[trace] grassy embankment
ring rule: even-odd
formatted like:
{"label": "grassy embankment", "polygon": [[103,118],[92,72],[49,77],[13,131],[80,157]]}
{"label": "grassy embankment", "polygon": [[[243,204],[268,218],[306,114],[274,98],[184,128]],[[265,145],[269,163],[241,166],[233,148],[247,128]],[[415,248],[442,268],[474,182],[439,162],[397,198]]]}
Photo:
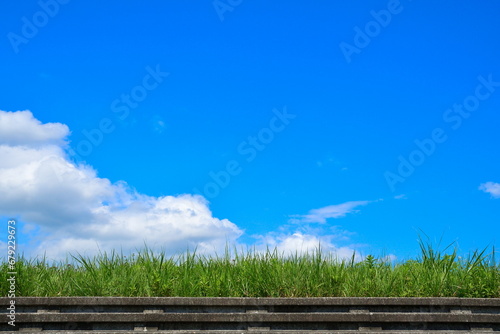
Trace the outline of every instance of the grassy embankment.
{"label": "grassy embankment", "polygon": [[[487,255],[486,250],[474,252],[466,258],[459,258],[456,250],[446,253],[434,250],[431,246],[420,243],[421,253],[417,259],[396,263],[392,263],[369,256],[362,263],[351,260],[338,261],[333,257],[316,252],[309,255],[283,256],[274,250],[263,253],[251,252],[232,256],[228,253],[221,257],[206,257],[193,254],[186,254],[175,257],[167,257],[163,254],[156,254],[147,249],[129,258],[116,253],[102,254],[92,258],[74,256],[74,267],[67,262],[51,263],[45,260],[17,259],[16,296],[163,296],[220,297],[315,297],[338,296],[439,297],[481,297],[500,298],[500,265],[495,262],[494,251]],[[0,266],[0,289],[2,297],[7,295],[7,265],[4,261]]]}

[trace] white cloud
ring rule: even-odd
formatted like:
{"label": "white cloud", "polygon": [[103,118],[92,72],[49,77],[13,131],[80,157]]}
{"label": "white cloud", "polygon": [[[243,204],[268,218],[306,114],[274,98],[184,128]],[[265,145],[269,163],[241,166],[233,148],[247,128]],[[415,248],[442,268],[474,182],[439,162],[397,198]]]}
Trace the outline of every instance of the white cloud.
{"label": "white cloud", "polygon": [[298,254],[314,254],[320,249],[323,254],[329,254],[339,260],[350,260],[354,254],[356,262],[357,261],[361,260],[361,256],[354,248],[347,246],[339,246],[334,244],[332,240],[337,237],[333,235],[322,235],[309,233],[301,231],[296,231],[292,233],[276,233],[272,232],[258,238],[262,241],[258,245],[258,251],[264,251],[268,247],[272,250],[276,249],[281,254],[286,256]]}
{"label": "white cloud", "polygon": [[204,197],[194,195],[153,197],[137,193],[124,182],[112,183],[107,178],[100,178],[92,167],[83,164],[77,165],[70,161],[64,150],[66,137],[69,133],[67,126],[59,123],[42,124],[29,111],[17,112],[0,112],[0,200],[0,216],[16,216],[26,223],[36,225],[40,236],[32,255],[43,254],[53,258],[64,258],[67,251],[92,254],[99,250],[142,248],[145,242],[152,247],[160,247],[171,253],[197,248],[199,252],[208,252],[223,249],[227,242],[233,243],[243,232],[229,220],[214,218]]}
{"label": "white cloud", "polygon": [[381,261],[386,262],[394,262],[398,259],[396,255],[392,254],[388,254],[390,255],[387,255],[381,258]]}
{"label": "white cloud", "polygon": [[11,145],[36,145],[36,146],[48,144],[62,144],[69,133],[69,129],[66,125],[59,123],[49,123],[43,124],[38,120],[34,118],[32,113],[29,111],[5,112],[0,110],[0,143]]}
{"label": "white cloud", "polygon": [[343,217],[349,213],[356,212],[359,210],[354,210],[356,207],[369,204],[371,201],[351,201],[340,204],[327,206],[317,209],[313,209],[309,211],[307,215],[292,215],[292,222],[311,223],[326,223],[326,220],[330,218],[339,218]]}
{"label": "white cloud", "polygon": [[500,198],[500,183],[489,182],[485,182],[487,183],[484,183],[479,186],[479,190],[481,190],[485,192],[490,194],[492,197],[496,198]]}
{"label": "white cloud", "polygon": [[306,215],[292,215],[289,221],[292,225],[284,225],[279,228],[280,232],[271,232],[261,236],[256,237],[261,240],[258,246],[261,251],[268,247],[272,249],[276,248],[281,253],[287,255],[310,253],[315,253],[319,248],[324,253],[332,255],[339,259],[352,259],[353,253],[357,262],[363,259],[360,253],[352,246],[342,246],[338,243],[349,241],[349,236],[354,233],[342,230],[336,226],[330,227],[327,233],[323,227],[314,226],[310,224],[319,223],[324,224],[330,218],[341,218],[345,216],[349,213],[357,212],[356,207],[369,204],[373,201],[352,201],[310,210]]}
{"label": "white cloud", "polygon": [[6,260],[5,259],[7,258],[7,254],[8,246],[7,242],[0,241],[0,248],[2,251],[2,253],[0,253],[0,259]]}

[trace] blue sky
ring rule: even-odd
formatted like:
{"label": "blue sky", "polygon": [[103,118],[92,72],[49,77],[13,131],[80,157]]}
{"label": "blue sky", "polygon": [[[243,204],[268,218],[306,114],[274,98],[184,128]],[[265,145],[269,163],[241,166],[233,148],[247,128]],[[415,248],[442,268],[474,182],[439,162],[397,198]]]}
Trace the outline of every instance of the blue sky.
{"label": "blue sky", "polygon": [[500,76],[499,3],[492,1],[399,1],[329,2],[224,0],[195,2],[178,1],[118,2],[43,0],[5,3],[1,12],[0,65],[0,218],[18,218],[20,250],[33,256],[45,252],[56,259],[67,251],[94,252],[97,244],[103,249],[141,247],[145,241],[174,253],[193,246],[208,252],[219,250],[227,242],[244,247],[270,245],[285,251],[309,248],[321,242],[327,250],[344,256],[353,251],[363,254],[392,254],[401,259],[418,254],[417,234],[423,231],[434,241],[443,238],[443,245],[456,241],[462,252],[499,245],[500,224]]}

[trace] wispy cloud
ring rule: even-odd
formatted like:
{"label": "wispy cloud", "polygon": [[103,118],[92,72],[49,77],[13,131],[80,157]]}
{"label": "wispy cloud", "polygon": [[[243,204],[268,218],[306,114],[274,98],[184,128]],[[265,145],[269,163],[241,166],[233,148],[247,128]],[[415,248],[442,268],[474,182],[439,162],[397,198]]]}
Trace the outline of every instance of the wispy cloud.
{"label": "wispy cloud", "polygon": [[167,125],[163,119],[160,116],[156,115],[158,116],[153,117],[151,121],[153,129],[154,132],[159,134],[163,133],[167,126]]}
{"label": "wispy cloud", "polygon": [[484,183],[479,186],[479,190],[481,190],[484,192],[488,193],[494,198],[500,198],[500,183],[489,182],[485,182],[487,183]]}
{"label": "wispy cloud", "polygon": [[320,223],[324,224],[330,218],[340,218],[345,216],[350,213],[357,212],[360,210],[355,210],[357,207],[369,204],[372,201],[352,201],[343,203],[310,210],[307,214],[303,215],[291,215],[291,222],[296,223]]}
{"label": "wispy cloud", "polygon": [[342,165],[344,164],[339,160],[335,158],[330,154],[328,154],[321,158],[316,161],[316,166],[319,168],[334,168],[339,170],[344,171],[348,170],[348,168]]}

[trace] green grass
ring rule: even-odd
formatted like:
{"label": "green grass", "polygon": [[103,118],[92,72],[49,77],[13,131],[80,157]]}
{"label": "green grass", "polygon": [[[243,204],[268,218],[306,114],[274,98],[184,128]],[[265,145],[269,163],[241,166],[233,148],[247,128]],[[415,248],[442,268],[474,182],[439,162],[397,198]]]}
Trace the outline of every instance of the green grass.
{"label": "green grass", "polygon": [[[101,254],[92,258],[76,255],[71,262],[50,263],[43,259],[33,260],[19,259],[17,265],[16,296],[179,296],[202,297],[325,297],[329,296],[446,297],[477,297],[500,298],[500,267],[495,261],[494,250],[487,255],[486,250],[473,252],[466,258],[458,258],[456,249],[447,253],[436,251],[430,246],[420,243],[421,253],[418,258],[394,264],[368,255],[363,262],[357,262],[353,259],[339,261],[318,251],[306,255],[284,256],[270,249],[265,253],[249,252],[232,255],[228,251],[224,256],[208,257],[188,253],[175,257],[169,257],[146,249],[129,258],[114,252]],[[3,296],[7,295],[7,265],[4,261],[1,265],[0,291]]]}

